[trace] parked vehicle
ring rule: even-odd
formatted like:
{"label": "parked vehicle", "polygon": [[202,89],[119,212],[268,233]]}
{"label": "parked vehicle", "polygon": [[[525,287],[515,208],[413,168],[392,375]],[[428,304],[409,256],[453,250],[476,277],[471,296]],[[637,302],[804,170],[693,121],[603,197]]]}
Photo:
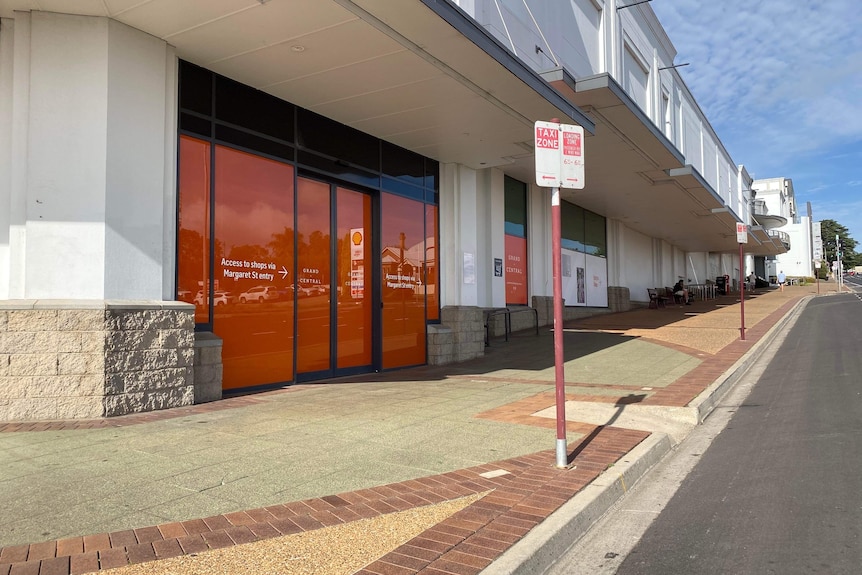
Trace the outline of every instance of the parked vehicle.
{"label": "parked vehicle", "polygon": [[254,302],[261,303],[270,300],[277,300],[279,296],[278,292],[274,286],[255,286],[240,294],[239,299],[240,303]]}
{"label": "parked vehicle", "polygon": [[236,303],[237,297],[233,293],[225,291],[216,291],[214,294],[213,305],[218,306]]}

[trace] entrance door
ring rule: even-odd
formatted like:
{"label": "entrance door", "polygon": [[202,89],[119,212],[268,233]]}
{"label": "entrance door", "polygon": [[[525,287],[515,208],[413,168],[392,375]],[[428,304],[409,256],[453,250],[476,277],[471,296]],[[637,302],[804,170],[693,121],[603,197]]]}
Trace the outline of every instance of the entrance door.
{"label": "entrance door", "polygon": [[361,192],[306,178],[299,178],[297,189],[297,256],[295,290],[297,305],[297,381],[305,381],[370,370],[373,362],[372,349],[372,255],[371,246],[372,204],[370,196]]}

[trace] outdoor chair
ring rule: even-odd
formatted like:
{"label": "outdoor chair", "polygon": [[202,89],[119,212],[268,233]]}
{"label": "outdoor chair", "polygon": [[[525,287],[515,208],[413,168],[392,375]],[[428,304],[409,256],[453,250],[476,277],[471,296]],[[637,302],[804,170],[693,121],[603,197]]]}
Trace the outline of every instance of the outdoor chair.
{"label": "outdoor chair", "polygon": [[657,309],[660,307],[664,307],[666,298],[658,293],[658,290],[653,288],[647,288],[649,299],[649,303],[648,307],[651,309]]}

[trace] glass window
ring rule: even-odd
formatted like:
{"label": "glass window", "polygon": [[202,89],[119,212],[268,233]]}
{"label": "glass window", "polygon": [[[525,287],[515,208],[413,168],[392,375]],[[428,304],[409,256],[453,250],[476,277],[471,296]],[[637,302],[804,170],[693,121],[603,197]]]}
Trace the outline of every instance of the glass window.
{"label": "glass window", "polygon": [[294,105],[263,92],[221,76],[216,76],[215,116],[218,120],[290,142],[294,140]]}
{"label": "glass window", "polygon": [[226,126],[217,124],[215,128],[217,140],[260,153],[290,161],[294,160],[294,148],[286,144],[240,130]]}
{"label": "glass window", "polygon": [[399,147],[384,141],[382,144],[381,156],[382,160],[382,172],[387,175],[421,187],[425,185],[425,169],[423,156]]}
{"label": "glass window", "polygon": [[369,171],[353,166],[341,161],[332,159],[310,152],[303,150],[299,150],[297,156],[297,160],[300,166],[311,168],[318,172],[325,174],[331,174],[345,181],[369,187],[376,188],[380,187],[380,177],[379,173]]}
{"label": "glass window", "polygon": [[439,293],[439,277],[438,242],[439,238],[438,217],[438,206],[425,205],[426,220],[425,225],[426,233],[425,256],[424,260],[425,266],[425,285],[427,308],[427,320],[440,320]]}
{"label": "glass window", "polygon": [[504,270],[506,301],[506,305],[528,305],[527,256],[527,239],[505,234],[505,266]]}
{"label": "glass window", "polygon": [[425,219],[424,204],[392,194],[381,193],[381,262],[382,282],[381,291],[383,308],[382,313],[382,332],[383,368],[390,368],[424,364],[426,360],[425,298],[421,278],[421,263],[425,256],[425,237],[424,226],[416,224]]}
{"label": "glass window", "polygon": [[212,136],[212,122],[207,118],[203,118],[187,113],[180,113],[179,122],[180,130],[186,132],[190,132],[208,139]]}
{"label": "glass window", "polygon": [[506,176],[504,181],[505,197],[505,233],[520,237],[527,238],[527,219],[526,196],[527,186],[523,183]]}
{"label": "glass window", "polygon": [[523,183],[506,176],[504,181],[505,199],[505,263],[504,270],[506,303],[514,305],[528,305],[527,226],[527,185]]}
{"label": "glass window", "polygon": [[601,257],[607,257],[606,226],[606,220],[604,217],[584,209],[585,217],[585,242],[586,253]]}
{"label": "glass window", "polygon": [[293,377],[294,304],[291,287],[294,271],[294,199],[294,170],[291,165],[217,145],[215,161],[215,237],[213,330],[223,341],[223,388],[228,389],[249,387],[291,381]]}
{"label": "glass window", "polygon": [[563,248],[570,249],[581,252],[585,252],[584,209],[571,203],[566,201],[561,201],[561,245]]}
{"label": "glass window", "polygon": [[338,280],[333,292],[338,299],[337,344],[337,367],[342,368],[372,365],[372,295],[371,282],[372,278],[371,221],[371,195],[338,187],[337,194],[337,274]]}
{"label": "glass window", "polygon": [[387,176],[383,176],[381,183],[383,190],[407,197],[413,198],[422,201],[425,197],[427,191],[423,188],[411,185],[401,180],[398,180]]}
{"label": "glass window", "polygon": [[181,136],[179,144],[179,176],[178,271],[177,300],[195,304],[195,323],[209,323],[210,286],[208,280],[210,271],[210,143],[186,136]]}
{"label": "glass window", "polygon": [[302,147],[336,158],[341,161],[351,163],[371,170],[380,171],[380,140],[374,137],[299,107],[297,111],[297,144]]}
{"label": "glass window", "polygon": [[179,105],[181,109],[192,111],[204,115],[211,116],[213,112],[212,107],[212,89],[213,73],[195,65],[181,60],[179,66]]}
{"label": "glass window", "polygon": [[296,288],[298,309],[297,322],[297,373],[330,370],[330,336],[331,318],[330,301],[331,285],[330,280],[331,252],[330,219],[331,215],[330,184],[301,177],[298,182],[297,199],[297,235],[298,251]]}

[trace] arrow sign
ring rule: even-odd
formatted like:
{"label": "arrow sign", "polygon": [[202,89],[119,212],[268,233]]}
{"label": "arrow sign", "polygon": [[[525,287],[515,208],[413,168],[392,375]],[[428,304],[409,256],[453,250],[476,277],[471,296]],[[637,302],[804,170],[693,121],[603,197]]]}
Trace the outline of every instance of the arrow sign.
{"label": "arrow sign", "polygon": [[289,273],[285,266],[282,266],[282,268],[279,272],[281,275],[283,280],[284,279],[285,279]]}
{"label": "arrow sign", "polygon": [[536,174],[536,182],[539,186],[555,188],[560,187],[572,189],[584,189],[584,129],[580,126],[539,121],[534,123],[534,139]]}

